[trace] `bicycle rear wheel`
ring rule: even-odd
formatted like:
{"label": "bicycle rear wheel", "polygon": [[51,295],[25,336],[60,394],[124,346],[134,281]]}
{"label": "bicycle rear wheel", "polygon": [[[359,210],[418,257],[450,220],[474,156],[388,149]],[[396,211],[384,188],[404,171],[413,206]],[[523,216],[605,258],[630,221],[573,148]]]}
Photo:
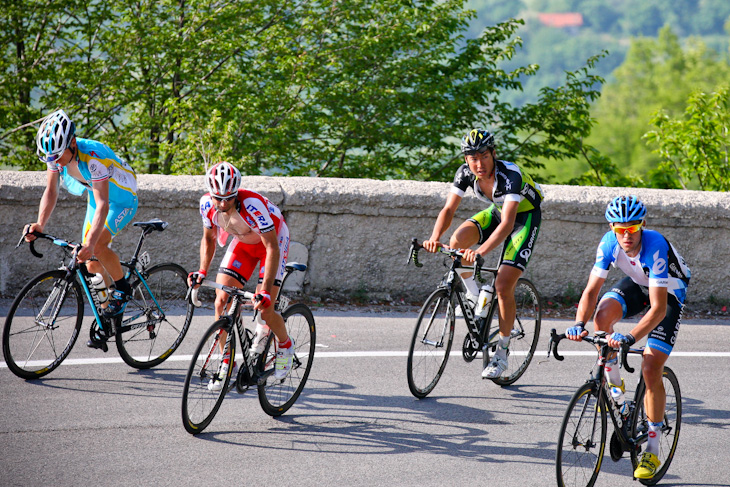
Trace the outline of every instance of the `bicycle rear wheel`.
{"label": "bicycle rear wheel", "polygon": [[[660,436],[658,457],[661,464],[654,477],[650,479],[639,479],[643,485],[654,485],[662,479],[671,464],[677,447],[681,425],[682,409],[680,388],[675,373],[669,368],[665,366],[662,380],[666,396],[666,407]],[[632,435],[643,448],[631,451],[632,468],[636,469],[640,460],[642,452],[645,450],[648,431],[648,421],[644,405],[645,387],[642,381],[642,386],[636,394],[635,412],[631,429]]]}
{"label": "bicycle rear wheel", "polygon": [[133,292],[122,319],[121,330],[117,327],[116,340],[117,348],[121,357],[128,365],[140,369],[145,369],[158,365],[168,358],[179,346],[187,333],[193,314],[194,306],[186,300],[187,286],[187,275],[182,267],[176,264],[168,263],[153,266],[146,272],[145,279],[146,283],[137,278],[131,285]]}
{"label": "bicycle rear wheel", "polygon": [[[221,350],[221,332],[228,332],[229,336],[228,344],[231,360],[235,357],[235,344],[234,327],[230,326],[229,318],[223,318],[216,321],[206,332],[193,354],[185,380],[182,398],[182,418],[185,429],[192,434],[197,434],[203,431],[210,423],[219,409],[227,392],[233,368],[233,363],[228,367],[225,376],[220,377],[224,354]],[[216,390],[211,384],[216,380],[221,381],[223,386]]]}
{"label": "bicycle rear wheel", "polygon": [[455,322],[453,302],[449,298],[446,289],[437,289],[427,299],[420,311],[412,337],[407,360],[407,376],[409,388],[412,394],[419,399],[427,396],[436,386],[444,370],[448,360],[453,340]]}
{"label": "bicycle rear wheel", "polygon": [[295,304],[288,307],[282,312],[288,335],[294,342],[294,355],[292,368],[284,379],[276,380],[273,374],[276,351],[278,343],[271,332],[264,351],[259,358],[257,366],[260,375],[266,376],[266,380],[258,382],[258,396],[262,409],[268,414],[275,417],[282,415],[294,404],[304,388],[312,367],[314,357],[316,341],[316,333],[315,322],[310,309],[305,304]]}
{"label": "bicycle rear wheel", "polygon": [[39,275],[29,281],[14,300],[5,321],[3,333],[3,354],[9,369],[17,376],[28,380],[43,377],[58,367],[69,354],[78,337],[83,318],[83,297],[81,287],[75,280],[67,281],[65,270],[53,270]]}
{"label": "bicycle rear wheel", "polygon": [[556,457],[556,468],[558,487],[590,487],[594,485],[600,470],[606,444],[607,422],[605,407],[599,407],[599,399],[593,383],[588,382],[581,386],[572,397],[565,414],[560,430],[558,441]]}
{"label": "bicycle rear wheel", "polygon": [[[539,294],[536,288],[530,281],[520,278],[515,289],[516,316],[511,335],[509,346],[508,368],[501,377],[491,380],[501,386],[513,384],[525,373],[533,357],[538,343],[541,324],[541,306]],[[496,309],[494,314],[495,320],[491,328],[494,332],[494,336],[491,341],[494,348],[498,338],[499,322],[498,324],[499,314]],[[488,357],[485,357],[485,367],[488,362]]]}

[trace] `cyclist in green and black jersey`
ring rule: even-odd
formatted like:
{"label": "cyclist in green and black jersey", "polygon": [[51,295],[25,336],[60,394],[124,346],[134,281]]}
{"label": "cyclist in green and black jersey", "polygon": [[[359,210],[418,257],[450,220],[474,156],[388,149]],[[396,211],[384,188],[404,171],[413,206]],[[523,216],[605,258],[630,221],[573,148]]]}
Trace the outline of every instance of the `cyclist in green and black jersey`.
{"label": "cyclist in green and black jersey", "polygon": [[[462,138],[461,149],[466,162],[457,170],[451,190],[435,224],[430,238],[423,242],[423,247],[430,252],[436,252],[441,245],[440,239],[450,226],[459,204],[467,189],[471,187],[478,198],[491,205],[466,221],[455,231],[450,240],[449,247],[466,249],[464,256],[467,261],[474,261],[477,253],[483,256],[503,244],[502,259],[495,283],[495,290],[498,295],[500,323],[500,338],[498,350],[481,375],[485,378],[496,378],[502,375],[507,368],[507,357],[511,330],[515,321],[516,307],[514,296],[515,287],[531,256],[541,222],[540,206],[543,196],[540,185],[513,163],[496,159],[494,135],[484,129],[475,129]],[[475,302],[478,286],[472,277],[464,280]],[[469,248],[476,244],[480,245],[475,251]]]}

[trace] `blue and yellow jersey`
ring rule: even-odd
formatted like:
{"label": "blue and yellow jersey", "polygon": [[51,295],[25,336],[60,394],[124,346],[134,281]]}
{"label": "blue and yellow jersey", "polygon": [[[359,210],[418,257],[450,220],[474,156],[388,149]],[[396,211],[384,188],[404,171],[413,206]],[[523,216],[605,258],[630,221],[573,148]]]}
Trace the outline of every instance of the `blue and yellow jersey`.
{"label": "blue and yellow jersey", "polygon": [[137,197],[137,183],[135,171],[124,161],[120,158],[106,145],[90,139],[76,138],[78,149],[78,172],[68,167],[60,168],[53,162],[47,163],[48,171],[60,173],[64,186],[73,194],[80,195],[91,189],[93,182],[109,181],[109,201],[120,203]]}

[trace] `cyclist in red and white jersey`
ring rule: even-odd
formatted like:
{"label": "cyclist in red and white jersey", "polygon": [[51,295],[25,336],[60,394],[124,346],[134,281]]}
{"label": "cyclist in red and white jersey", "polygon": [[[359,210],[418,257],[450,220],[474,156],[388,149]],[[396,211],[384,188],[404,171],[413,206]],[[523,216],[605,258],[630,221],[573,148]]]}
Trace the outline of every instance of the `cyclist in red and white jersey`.
{"label": "cyclist in red and white jersey", "polygon": [[[200,209],[204,230],[200,246],[200,262],[199,271],[190,273],[188,285],[199,283],[206,276],[216,250],[216,242],[222,247],[232,237],[217,273],[216,282],[228,286],[242,288],[250,278],[256,266],[260,263],[259,277],[253,304],[261,319],[257,325],[252,352],[261,353],[270,329],[275,335],[279,343],[276,361],[275,378],[283,379],[292,366],[293,342],[288,336],[283,318],[274,308],[273,304],[277,297],[284,273],[289,249],[289,231],[280,209],[263,196],[250,190],[240,189],[241,174],[231,163],[221,162],[208,169],[206,176],[207,193],[200,198]],[[224,313],[228,295],[218,289],[215,302],[215,314],[216,320]],[[214,391],[221,387],[219,381],[213,381],[208,387]],[[224,366],[230,363],[230,357],[224,360]]]}

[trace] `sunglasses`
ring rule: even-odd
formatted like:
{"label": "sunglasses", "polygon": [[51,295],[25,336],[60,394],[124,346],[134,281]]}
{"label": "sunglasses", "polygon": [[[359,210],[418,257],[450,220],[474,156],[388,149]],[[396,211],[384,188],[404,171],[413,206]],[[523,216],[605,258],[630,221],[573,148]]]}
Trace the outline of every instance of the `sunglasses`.
{"label": "sunglasses", "polygon": [[633,234],[641,230],[643,226],[643,222],[632,225],[626,226],[612,225],[612,229],[616,234],[622,235],[626,233]]}
{"label": "sunglasses", "polygon": [[228,201],[236,197],[236,194],[234,194],[229,196],[223,197],[221,197],[213,195],[212,196],[213,199],[220,202],[227,201]]}
{"label": "sunglasses", "polygon": [[41,162],[47,163],[51,163],[57,161],[63,154],[63,150],[61,153],[57,154],[47,155],[40,152],[38,153],[38,157]]}

